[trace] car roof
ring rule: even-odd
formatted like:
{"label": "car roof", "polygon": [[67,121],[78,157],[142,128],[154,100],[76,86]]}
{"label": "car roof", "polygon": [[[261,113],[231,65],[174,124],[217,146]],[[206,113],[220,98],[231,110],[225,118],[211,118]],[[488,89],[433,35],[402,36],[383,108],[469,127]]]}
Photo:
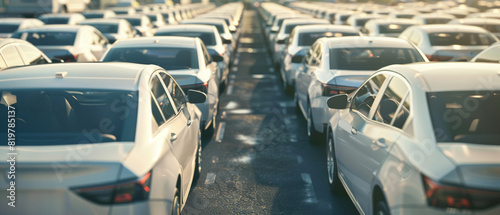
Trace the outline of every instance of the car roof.
{"label": "car roof", "polygon": [[346,37],[325,38],[321,38],[318,40],[324,40],[328,44],[329,48],[343,48],[364,47],[376,47],[399,48],[414,48],[407,40],[397,38],[385,37],[377,37],[355,36],[348,36]]}
{"label": "car roof", "polygon": [[[153,69],[159,66],[128,63],[121,63],[113,62],[111,63],[75,63],[53,64],[46,64],[26,66],[6,68],[0,72],[0,89],[92,89],[137,91],[140,74],[149,67]],[[67,73],[63,78],[56,78],[56,73]]]}
{"label": "car roof", "polygon": [[358,31],[355,27],[343,25],[322,24],[321,24],[316,24],[312,25],[308,25],[298,26],[293,29],[297,32],[296,33],[312,32],[323,31],[329,31],[333,30],[337,31],[354,32],[358,32]]}
{"label": "car roof", "polygon": [[68,17],[68,18],[72,16],[81,16],[81,14],[75,13],[52,13],[48,14],[44,14],[40,16],[40,18],[44,18],[61,17]]}
{"label": "car roof", "polygon": [[215,30],[216,30],[215,26],[211,25],[192,24],[186,25],[181,24],[179,25],[170,25],[164,26],[158,29],[157,32],[172,31],[176,31],[187,30],[195,32],[213,32],[215,28]]}
{"label": "car roof", "polygon": [[189,48],[196,48],[196,42],[197,38],[188,37],[170,36],[154,36],[156,37],[135,38],[129,39],[119,40],[114,44],[112,48],[125,47],[144,47],[149,46],[154,47],[161,46],[166,47]]}
{"label": "car roof", "polygon": [[28,18],[0,18],[0,23],[5,23],[20,24],[25,21],[32,20],[36,20],[38,19]]}
{"label": "car roof", "polygon": [[45,32],[54,31],[77,31],[83,28],[89,27],[90,26],[80,25],[72,25],[63,24],[59,25],[45,25],[38,27],[29,28],[20,30],[17,32],[36,32],[41,31]]}
{"label": "car roof", "polygon": [[457,24],[500,24],[500,20],[499,19],[491,18],[465,18],[463,19],[458,19],[451,21],[452,23]]}
{"label": "car roof", "polygon": [[98,18],[96,19],[88,19],[81,22],[78,24],[83,25],[89,23],[101,23],[118,24],[121,20],[127,21],[123,19],[116,19],[102,18]]}
{"label": "car roof", "polygon": [[372,19],[367,22],[370,22],[376,24],[419,24],[419,22],[418,21],[413,19],[395,18],[382,18],[378,19]]}
{"label": "car roof", "polygon": [[428,33],[452,32],[472,32],[481,33],[488,32],[482,28],[474,26],[463,25],[457,24],[436,24],[434,25],[428,25],[412,26],[413,29],[421,29]]}
{"label": "car roof", "polygon": [[402,75],[408,79],[421,79],[423,83],[423,87],[425,91],[430,92],[461,91],[469,91],[500,90],[500,71],[500,64],[496,63],[481,63],[459,62],[434,62],[432,63],[417,63],[402,65],[393,65],[382,68],[381,70],[387,70],[394,71]]}

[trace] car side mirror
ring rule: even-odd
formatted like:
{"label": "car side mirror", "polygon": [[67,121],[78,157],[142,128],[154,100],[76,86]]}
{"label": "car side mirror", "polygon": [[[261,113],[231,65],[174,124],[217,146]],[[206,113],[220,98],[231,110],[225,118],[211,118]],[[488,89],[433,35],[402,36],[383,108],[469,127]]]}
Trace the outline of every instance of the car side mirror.
{"label": "car side mirror", "polygon": [[213,61],[218,62],[219,62],[223,61],[223,57],[218,54],[215,54],[211,56]]}
{"label": "car side mirror", "polygon": [[343,109],[347,108],[348,98],[347,94],[338,94],[340,95],[335,95],[327,99],[327,104],[329,108],[334,109]]}
{"label": "car side mirror", "polygon": [[204,93],[196,90],[189,90],[188,93],[188,99],[190,103],[204,103],[206,101],[207,97],[208,96]]}
{"label": "car side mirror", "polygon": [[60,58],[53,58],[51,59],[52,63],[64,63],[64,60]]}

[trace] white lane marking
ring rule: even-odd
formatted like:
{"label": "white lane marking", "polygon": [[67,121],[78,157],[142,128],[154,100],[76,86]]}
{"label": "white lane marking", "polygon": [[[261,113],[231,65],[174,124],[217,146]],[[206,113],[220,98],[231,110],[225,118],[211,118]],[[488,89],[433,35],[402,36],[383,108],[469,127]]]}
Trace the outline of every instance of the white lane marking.
{"label": "white lane marking", "polygon": [[233,93],[234,85],[234,80],[232,80],[234,79],[230,80],[228,85],[226,94],[229,95],[231,95]]}
{"label": "white lane marking", "polygon": [[[235,79],[236,77],[236,75],[235,74],[231,74],[230,77],[230,79]],[[235,68],[237,67],[234,67],[235,71],[236,69]]]}
{"label": "white lane marking", "polygon": [[229,102],[225,107],[225,109],[236,109],[234,108],[238,107],[238,103],[237,103],[233,101]]}
{"label": "white lane marking", "polygon": [[234,110],[229,110],[228,113],[233,114],[251,114],[252,112],[252,110],[248,109],[238,109]]}
{"label": "white lane marking", "polygon": [[239,61],[239,58],[236,58],[233,63],[233,67],[234,66],[238,65]]}
{"label": "white lane marking", "polygon": [[237,158],[232,159],[231,161],[234,162],[246,164],[248,164],[252,161],[253,157],[253,155],[244,155],[242,156],[241,156]]}
{"label": "white lane marking", "polygon": [[215,182],[216,174],[214,173],[208,173],[207,176],[206,181],[205,179],[205,184],[208,185],[213,184]]}
{"label": "white lane marking", "polygon": [[221,142],[223,138],[225,130],[226,123],[224,122],[220,122],[219,125],[216,137],[217,137],[216,141],[219,142]]}
{"label": "white lane marking", "polygon": [[318,203],[317,198],[316,198],[312,182],[310,175],[306,173],[302,173],[301,175],[302,179],[305,184],[304,186],[305,196],[304,202],[307,203]]}
{"label": "white lane marking", "polygon": [[234,72],[236,72],[238,70],[237,67],[233,66],[231,70]]}
{"label": "white lane marking", "polygon": [[[273,79],[277,78],[273,75],[258,74],[254,74],[253,76],[252,74],[252,78],[258,79],[262,79],[267,78]],[[278,88],[279,90],[279,87]]]}
{"label": "white lane marking", "polygon": [[254,41],[254,39],[250,37],[243,37],[245,38],[240,38],[239,41],[239,43],[253,43]]}
{"label": "white lane marking", "polygon": [[256,145],[257,143],[257,142],[254,137],[249,136],[245,135],[240,135],[242,134],[238,135],[237,135],[236,139],[237,139],[245,144],[250,145]]}
{"label": "white lane marking", "polygon": [[299,163],[300,165],[303,161],[302,157],[298,155],[296,158],[297,158],[298,165]]}

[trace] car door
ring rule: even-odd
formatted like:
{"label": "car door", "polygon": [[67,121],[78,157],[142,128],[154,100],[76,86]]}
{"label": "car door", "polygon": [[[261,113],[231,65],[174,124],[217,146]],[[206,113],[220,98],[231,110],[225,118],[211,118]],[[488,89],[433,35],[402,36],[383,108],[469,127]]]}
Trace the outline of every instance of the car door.
{"label": "car door", "polygon": [[356,195],[361,207],[367,210],[371,210],[371,192],[373,181],[385,159],[387,158],[390,148],[396,140],[400,137],[402,129],[409,115],[410,106],[409,103],[411,94],[409,90],[409,85],[403,79],[398,76],[393,76],[389,81],[388,86],[378,95],[370,112],[368,119],[361,120],[359,125],[353,124],[353,129],[357,129],[357,134],[353,134],[354,138],[355,150],[357,154],[355,162],[355,178],[359,179],[356,185],[358,191]]}
{"label": "car door", "polygon": [[296,88],[297,96],[299,100],[300,104],[306,113],[308,106],[307,101],[308,103],[308,89],[314,74],[314,69],[316,69],[318,64],[316,57],[316,50],[319,46],[319,43],[313,44],[304,58],[303,64],[299,70],[297,74],[296,81]]}
{"label": "car door", "polygon": [[374,76],[365,82],[350,99],[350,106],[348,109],[341,111],[337,129],[334,135],[335,139],[335,147],[338,165],[340,174],[344,180],[349,189],[354,195],[356,200],[360,193],[360,192],[364,192],[359,185],[363,180],[357,171],[358,167],[357,163],[360,158],[359,145],[365,142],[371,142],[366,134],[369,128],[366,127],[367,123],[370,119],[370,114],[372,107],[375,103],[382,89],[387,86],[388,74],[380,74],[375,76]]}

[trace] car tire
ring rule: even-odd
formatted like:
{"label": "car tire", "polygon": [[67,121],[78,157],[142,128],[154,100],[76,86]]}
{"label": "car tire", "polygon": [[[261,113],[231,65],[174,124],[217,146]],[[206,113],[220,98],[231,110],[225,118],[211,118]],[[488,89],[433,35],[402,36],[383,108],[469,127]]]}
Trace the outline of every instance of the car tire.
{"label": "car tire", "polygon": [[374,215],[390,215],[389,207],[388,206],[385,200],[379,200],[375,205]]}
{"label": "car tire", "polygon": [[310,103],[309,103],[307,111],[307,116],[308,116],[306,120],[307,122],[307,133],[310,139],[310,141],[311,143],[316,144],[320,143],[322,138],[321,139],[322,134],[320,132],[316,131],[314,127],[314,123],[311,106]]}
{"label": "car tire", "polygon": [[170,214],[173,215],[180,215],[181,213],[180,197],[178,188],[175,189],[174,197],[172,201],[172,205]]}
{"label": "car tire", "polygon": [[327,160],[327,169],[328,179],[330,190],[334,193],[339,193],[341,192],[343,187],[338,176],[338,170],[335,152],[333,137],[333,135],[329,132],[326,144]]}

